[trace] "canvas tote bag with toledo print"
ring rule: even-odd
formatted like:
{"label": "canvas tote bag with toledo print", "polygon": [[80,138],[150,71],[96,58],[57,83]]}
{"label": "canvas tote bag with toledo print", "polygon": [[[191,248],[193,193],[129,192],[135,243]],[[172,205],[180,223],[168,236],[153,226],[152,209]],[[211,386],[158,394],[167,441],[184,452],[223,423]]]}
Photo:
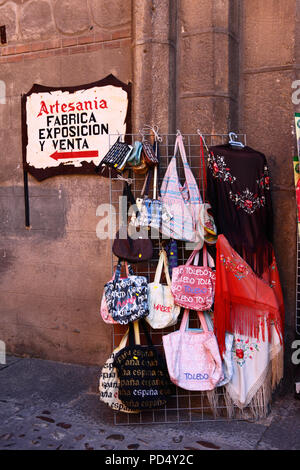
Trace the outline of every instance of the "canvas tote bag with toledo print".
{"label": "canvas tote bag with toledo print", "polygon": [[222,363],[216,338],[213,332],[208,330],[205,318],[203,313],[198,312],[199,319],[202,325],[203,331],[188,329],[189,310],[186,309],[179,330],[164,336],[163,337],[163,344],[165,352],[169,374],[173,383],[182,388],[188,390],[205,391],[214,389],[218,382],[223,379]]}
{"label": "canvas tote bag with toledo print", "polygon": [[173,268],[172,275],[172,292],[175,299],[175,303],[183,307],[199,311],[205,311],[210,309],[213,303],[214,298],[216,275],[214,271],[208,265],[208,259],[210,265],[214,267],[214,262],[211,256],[207,254],[207,249],[204,243],[203,250],[203,266],[190,265],[199,251],[201,245],[198,245],[191,255],[186,264]]}

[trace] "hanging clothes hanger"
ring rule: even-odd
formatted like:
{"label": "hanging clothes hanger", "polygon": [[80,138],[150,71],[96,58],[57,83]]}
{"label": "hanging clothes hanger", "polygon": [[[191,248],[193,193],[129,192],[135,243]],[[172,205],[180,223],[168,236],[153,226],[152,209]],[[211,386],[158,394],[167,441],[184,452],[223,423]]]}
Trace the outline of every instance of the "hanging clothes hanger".
{"label": "hanging clothes hanger", "polygon": [[233,132],[230,132],[229,135],[229,144],[234,147],[244,148],[246,146],[243,143],[237,140],[238,138],[237,134]]}

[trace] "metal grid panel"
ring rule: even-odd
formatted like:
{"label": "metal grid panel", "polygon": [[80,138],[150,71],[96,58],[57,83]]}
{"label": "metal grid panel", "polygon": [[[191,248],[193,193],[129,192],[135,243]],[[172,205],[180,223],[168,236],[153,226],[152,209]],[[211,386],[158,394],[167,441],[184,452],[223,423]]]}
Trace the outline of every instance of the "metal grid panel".
{"label": "metal grid panel", "polygon": [[[214,392],[191,392],[174,386],[175,392],[164,408],[148,411],[144,411],[137,414],[127,414],[119,412],[114,412],[114,424],[119,425],[142,424],[180,423],[235,419],[244,419],[247,414],[247,408],[242,411],[234,406],[226,405],[226,400],[224,387],[217,388]],[[198,134],[189,134],[183,136],[188,161],[198,184],[202,197],[204,192],[204,181],[200,155],[200,139]],[[161,157],[159,175],[159,187],[173,153],[176,134],[167,135],[161,135],[160,152]],[[136,273],[147,277],[149,283],[153,281],[161,247],[168,241],[154,240],[154,252],[152,260],[146,263],[138,263],[133,266]],[[119,214],[119,198],[122,194],[123,182],[111,177],[110,182],[110,203],[114,205],[118,217]],[[162,341],[162,336],[178,329],[182,316],[181,312],[177,325],[163,330],[154,330],[149,327],[150,332],[153,342],[160,352],[163,352]],[[228,141],[228,134],[222,134],[210,135],[202,134],[208,146],[223,144]],[[134,196],[138,198],[146,176],[136,175],[131,186]],[[178,242],[178,264],[184,264],[190,254],[184,242]],[[126,329],[126,326],[116,325],[113,329],[113,348],[117,347]],[[197,315],[191,313],[190,325],[193,329],[199,327]],[[135,140],[141,140],[141,134],[131,134],[126,136],[128,141],[133,144]],[[177,161],[178,177],[183,178],[183,167],[179,155]],[[246,135],[242,134],[237,136],[246,146]],[[112,253],[112,273],[116,265],[117,260]],[[145,337],[141,332],[141,343],[145,343]],[[214,247],[207,248],[213,255]],[[112,246],[114,234],[112,234],[111,241]],[[210,406],[214,401],[215,407]],[[165,282],[164,275],[161,282]],[[250,412],[247,419],[251,419]]]}

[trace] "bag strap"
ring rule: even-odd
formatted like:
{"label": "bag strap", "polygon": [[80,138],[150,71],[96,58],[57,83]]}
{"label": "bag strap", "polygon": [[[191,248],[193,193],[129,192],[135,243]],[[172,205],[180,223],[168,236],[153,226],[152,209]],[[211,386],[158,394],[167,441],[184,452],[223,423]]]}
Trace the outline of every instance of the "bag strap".
{"label": "bag strap", "polygon": [[[200,136],[200,162],[199,181],[199,189],[201,186],[201,181],[202,181],[203,197],[203,201],[205,204],[205,194],[207,183],[207,178],[205,164],[204,147],[203,143],[203,139],[201,135]],[[202,179],[201,178],[202,175]]]}
{"label": "bag strap", "polygon": [[187,266],[189,266],[192,262],[197,253],[199,252],[202,247],[202,243],[200,243],[202,242],[198,243],[195,249],[190,256],[185,264]]}
{"label": "bag strap", "polygon": [[166,251],[162,249],[160,253],[160,257],[159,260],[155,274],[154,282],[155,284],[159,284],[161,279],[162,272],[162,268],[164,265],[164,270],[166,279],[168,286],[171,286],[171,281],[169,273],[167,256]]}
{"label": "bag strap", "polygon": [[185,164],[188,164],[185,150],[183,142],[183,138],[182,135],[178,135],[176,138],[175,142],[174,151],[174,156],[176,156],[178,148],[182,160],[185,167]]}
{"label": "bag strap", "polygon": [[142,328],[146,338],[148,345],[153,347],[153,343],[150,335],[146,327],[146,325],[144,319],[140,319],[142,320],[138,320],[129,323],[129,343],[130,347],[134,347],[134,345],[139,345],[141,344],[140,337],[139,322],[141,322]]}
{"label": "bag strap", "polygon": [[150,184],[152,177],[152,171],[150,167],[145,177],[144,183],[143,186],[140,197],[143,198],[144,196],[148,197],[149,196],[149,192]]}
{"label": "bag strap", "polygon": [[[114,274],[113,279],[116,283],[119,280],[121,272],[121,264],[122,262],[120,258],[119,257],[117,267]],[[131,265],[125,261],[126,276],[129,277],[129,275],[134,275],[134,273],[133,269]]]}
{"label": "bag strap", "polygon": [[203,266],[206,267],[207,267],[208,263],[207,265],[207,248],[205,242],[203,245]]}
{"label": "bag strap", "polygon": [[[184,312],[180,327],[180,332],[182,333],[186,331],[186,327],[188,326],[189,316],[190,309],[185,309]],[[197,311],[198,316],[202,327],[204,332],[206,333],[209,331],[207,325],[205,317],[203,313],[199,311]]]}
{"label": "bag strap", "polygon": [[143,317],[140,321],[144,333],[148,344],[151,348],[152,347],[154,346],[150,335],[145,322],[144,318]]}
{"label": "bag strap", "polygon": [[139,322],[137,319],[136,321],[132,322],[129,323],[129,345],[130,347],[134,347],[135,345],[139,345],[140,343],[139,323]]}

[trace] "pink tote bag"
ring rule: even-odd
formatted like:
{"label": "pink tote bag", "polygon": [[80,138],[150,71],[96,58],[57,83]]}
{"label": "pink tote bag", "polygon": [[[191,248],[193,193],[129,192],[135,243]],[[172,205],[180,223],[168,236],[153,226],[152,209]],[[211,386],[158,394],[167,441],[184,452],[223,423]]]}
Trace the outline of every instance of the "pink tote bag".
{"label": "pink tote bag", "polygon": [[[190,242],[203,242],[204,238],[204,231],[203,224],[200,219],[203,218],[202,201],[198,186],[188,163],[181,134],[176,139],[174,153],[166,172],[160,190],[162,203],[170,215],[166,220],[162,217],[161,231],[164,238],[170,238]],[[178,148],[182,159],[185,177],[185,183],[181,185],[178,174],[176,164],[176,155]]]}
{"label": "pink tote bag", "polygon": [[189,310],[186,309],[179,330],[164,336],[163,337],[163,344],[169,373],[171,381],[178,386],[186,390],[200,391],[213,390],[219,381],[223,379],[222,363],[216,338],[213,332],[208,330],[205,318],[203,313],[198,312],[199,317],[203,331],[187,329],[189,316]]}
{"label": "pink tote bag", "polygon": [[[209,310],[213,304],[214,298],[216,275],[214,271],[208,265],[207,260],[208,258],[206,244],[203,245],[203,266],[198,266],[190,265],[201,247],[200,243],[193,252],[186,264],[173,268],[172,275],[172,281],[171,290],[176,304],[186,308],[198,311],[202,311]],[[214,265],[212,258],[209,256],[210,264]]]}

